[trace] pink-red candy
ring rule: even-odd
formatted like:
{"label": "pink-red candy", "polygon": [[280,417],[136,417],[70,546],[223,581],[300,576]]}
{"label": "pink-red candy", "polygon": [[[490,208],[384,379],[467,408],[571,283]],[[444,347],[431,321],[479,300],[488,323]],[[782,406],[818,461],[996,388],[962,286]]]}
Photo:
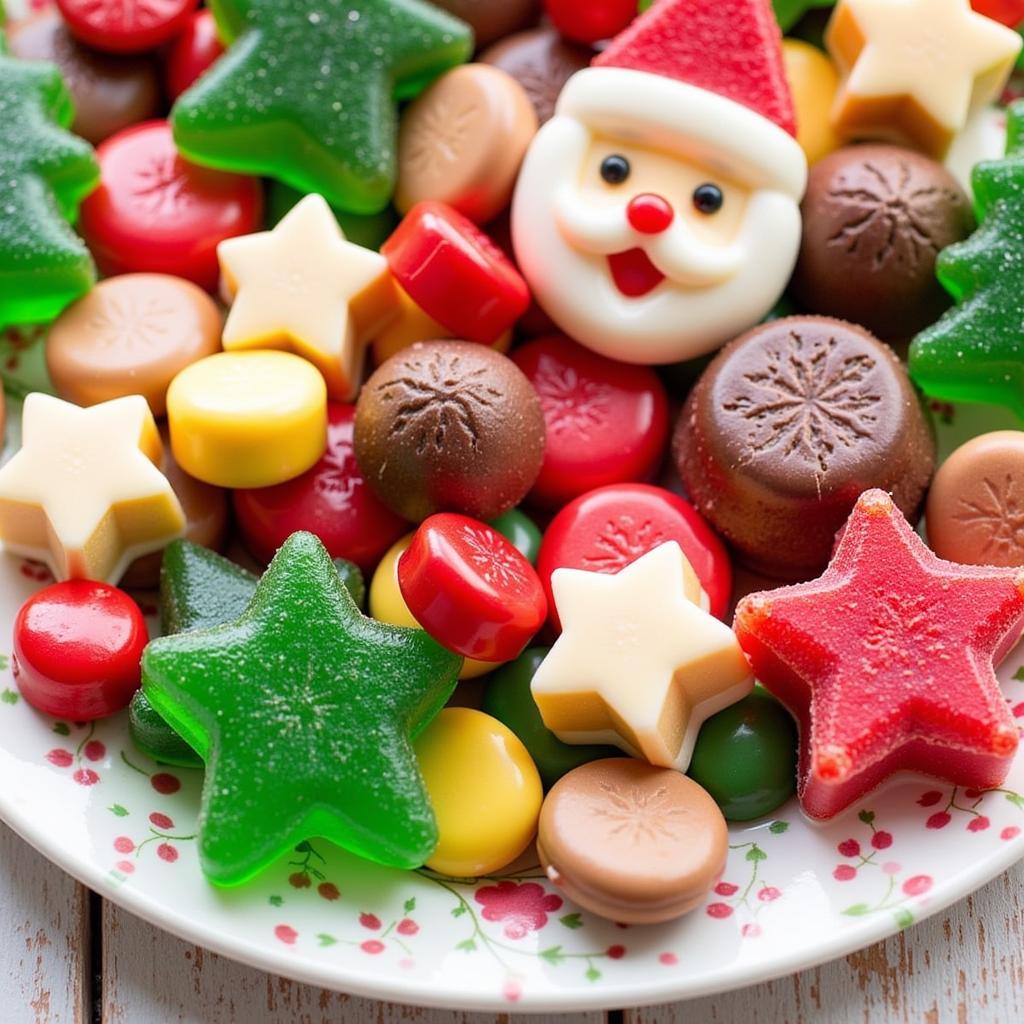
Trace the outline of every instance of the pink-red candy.
{"label": "pink-red candy", "polygon": [[491,662],[503,662],[516,658],[543,624],[547,615],[547,602],[541,582],[532,566],[504,536],[482,522],[455,513],[440,513],[427,518],[417,530],[410,545],[398,561],[398,579],[403,598],[416,621],[442,645],[468,658]]}
{"label": "pink-red candy", "polygon": [[292,532],[303,530],[317,534],[333,558],[344,558],[356,563],[365,572],[370,573],[383,555],[409,528],[408,524],[379,501],[367,485],[354,457],[353,442],[354,405],[328,402],[328,438],[326,452],[314,466],[299,477],[271,487],[235,491],[233,495],[235,517],[244,542],[255,557],[267,563]]}
{"label": "pink-red candy", "polygon": [[608,484],[646,480],[656,473],[664,457],[669,429],[668,399],[656,372],[647,367],[624,364],[592,352],[561,334],[532,340],[510,355],[538,392],[546,424],[546,442],[542,470],[528,500],[553,509],[588,491]]}
{"label": "pink-red candy", "polygon": [[167,121],[157,120],[137,125],[111,136],[96,149],[101,169],[101,184],[82,204],[79,228],[102,271],[108,276],[134,272],[164,273],[190,280],[212,293],[217,289],[220,273],[216,246],[226,238],[255,232],[262,227],[263,202],[261,184],[258,178],[201,168],[179,157]]}
{"label": "pink-red candy", "polygon": [[583,495],[566,505],[553,519],[544,535],[537,561],[537,570],[548,598],[552,626],[560,629],[551,589],[551,576],[556,568],[567,567],[594,572],[615,573],[662,543],[676,540],[693,568],[709,601],[709,612],[723,619],[730,603],[732,580],[731,564],[725,546],[698,512],[684,499],[662,488],[640,483],[628,483],[602,487]]}
{"label": "pink-red candy", "polygon": [[460,213],[440,202],[424,201],[413,206],[381,249],[397,282],[427,315],[451,331],[454,337],[484,344],[492,344],[525,312],[531,300],[527,285],[510,260],[486,234]]}
{"label": "pink-red candy", "polygon": [[80,41],[99,50],[114,53],[141,53],[152,50],[173,38],[183,29],[199,0],[55,0],[70,32]]}
{"label": "pink-red candy", "polygon": [[49,586],[27,600],[16,617],[13,636],[13,673],[21,693],[31,705],[46,714],[75,721],[87,721],[113,714],[127,706],[140,683],[140,659],[149,638],[145,621],[136,603],[123,591],[104,583],[75,578]]}
{"label": "pink-red candy", "polygon": [[545,0],[545,10],[552,23],[562,36],[574,41],[584,43],[593,43],[613,37],[626,28],[637,15],[637,0]]}
{"label": "pink-red candy", "polygon": [[1010,28],[1017,28],[1024,20],[1024,0],[971,0],[971,6],[973,10]]}
{"label": "pink-red candy", "polygon": [[224,47],[217,34],[216,25],[211,11],[205,8],[193,13],[169,48],[165,58],[165,85],[168,99],[173,101],[193,84],[224,52]]}

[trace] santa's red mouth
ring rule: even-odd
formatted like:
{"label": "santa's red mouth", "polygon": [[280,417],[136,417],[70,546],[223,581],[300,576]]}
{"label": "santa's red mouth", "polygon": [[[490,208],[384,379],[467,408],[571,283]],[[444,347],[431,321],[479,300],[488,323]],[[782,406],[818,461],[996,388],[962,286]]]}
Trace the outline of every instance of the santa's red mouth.
{"label": "santa's red mouth", "polygon": [[648,294],[664,280],[665,275],[657,269],[643,249],[635,248],[626,251],[609,255],[607,259],[613,281],[621,293],[627,297],[638,298]]}

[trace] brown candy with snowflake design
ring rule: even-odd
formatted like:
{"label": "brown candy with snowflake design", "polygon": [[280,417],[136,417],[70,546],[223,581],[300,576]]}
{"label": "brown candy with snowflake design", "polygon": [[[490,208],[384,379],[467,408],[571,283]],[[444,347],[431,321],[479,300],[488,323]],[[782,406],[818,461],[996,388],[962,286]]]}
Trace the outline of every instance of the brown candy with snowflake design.
{"label": "brown candy with snowflake design", "polygon": [[806,311],[854,320],[888,341],[904,340],[935,321],[951,301],[934,274],[936,258],[942,249],[968,236],[974,224],[970,203],[959,184],[942,165],[920,154],[892,145],[859,145],[838,150],[812,166],[802,207],[803,231],[800,254],[791,287]]}
{"label": "brown candy with snowflake design", "polygon": [[698,509],[733,547],[739,559],[752,569],[782,580],[800,580],[814,577],[827,564],[836,535],[862,492],[875,487],[891,492],[899,509],[914,523],[934,469],[935,447],[932,432],[907,375],[892,350],[861,328],[829,317],[789,317],[759,326],[729,344],[709,365],[685,404],[673,438],[673,453],[684,485]]}
{"label": "brown candy with snowflake design", "polygon": [[401,516],[416,523],[441,510],[459,512],[480,520],[492,520],[518,504],[536,481],[544,455],[545,426],[540,401],[531,384],[510,359],[486,346],[462,341],[420,342],[385,361],[366,382],[357,404],[354,439],[356,459],[365,478],[380,499]]}

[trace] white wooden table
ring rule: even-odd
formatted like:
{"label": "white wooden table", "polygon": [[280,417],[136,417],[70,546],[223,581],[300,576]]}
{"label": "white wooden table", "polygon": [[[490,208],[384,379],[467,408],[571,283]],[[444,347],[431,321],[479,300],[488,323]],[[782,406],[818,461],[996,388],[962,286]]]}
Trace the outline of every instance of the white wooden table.
{"label": "white wooden table", "polygon": [[[94,896],[0,825],[0,1024],[399,1024],[483,1024],[494,1016],[427,1010],[373,1002],[320,990],[246,968],[170,936]],[[831,1024],[918,1022],[922,1024],[1018,1024],[1024,1020],[1024,868],[1023,862],[972,897],[890,940],[817,969],[727,995],[649,1009],[517,1018],[527,1024]]]}

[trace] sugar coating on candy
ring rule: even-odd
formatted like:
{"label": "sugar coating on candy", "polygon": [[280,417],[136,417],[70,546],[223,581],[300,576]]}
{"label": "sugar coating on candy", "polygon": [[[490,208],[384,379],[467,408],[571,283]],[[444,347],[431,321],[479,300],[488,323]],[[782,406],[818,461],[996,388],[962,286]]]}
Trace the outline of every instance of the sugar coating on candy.
{"label": "sugar coating on candy", "polygon": [[440,73],[470,57],[473,32],[463,23],[421,0],[218,0],[211,5],[221,34],[233,46],[215,66],[176,102],[172,115],[175,138],[185,156],[202,164],[274,177],[306,192],[319,192],[337,206],[359,213],[374,213],[386,206],[394,187],[397,120],[395,100],[412,98]]}
{"label": "sugar coating on candy", "polygon": [[992,668],[1018,641],[1024,621],[1024,576],[1019,569],[967,566],[942,561],[927,548],[885,493],[875,489],[860,496],[831,563],[819,580],[746,597],[737,608],[735,628],[758,679],[786,705],[799,721],[801,746],[798,791],[805,812],[815,818],[831,818],[898,770],[922,771],[958,785],[986,788],[1002,784],[1018,745],[1018,732]]}
{"label": "sugar coating on candy", "polygon": [[422,631],[389,626],[364,617],[358,610],[321,543],[310,534],[297,533],[286,542],[259,583],[250,605],[239,618],[225,626],[162,638],[151,643],[143,658],[143,686],[154,707],[202,756],[208,767],[201,803],[199,853],[204,873],[217,885],[236,885],[248,880],[301,841],[319,835],[367,859],[401,868],[419,867],[432,853],[437,841],[436,825],[410,741],[436,715],[453,690],[461,659],[440,647]]}
{"label": "sugar coating on candy", "polygon": [[0,326],[51,320],[65,305],[89,289],[95,279],[95,268],[87,248],[68,226],[76,217],[80,201],[96,186],[100,172],[90,145],[66,131],[73,118],[73,107],[59,70],[49,63],[20,61],[8,56],[0,33]]}

